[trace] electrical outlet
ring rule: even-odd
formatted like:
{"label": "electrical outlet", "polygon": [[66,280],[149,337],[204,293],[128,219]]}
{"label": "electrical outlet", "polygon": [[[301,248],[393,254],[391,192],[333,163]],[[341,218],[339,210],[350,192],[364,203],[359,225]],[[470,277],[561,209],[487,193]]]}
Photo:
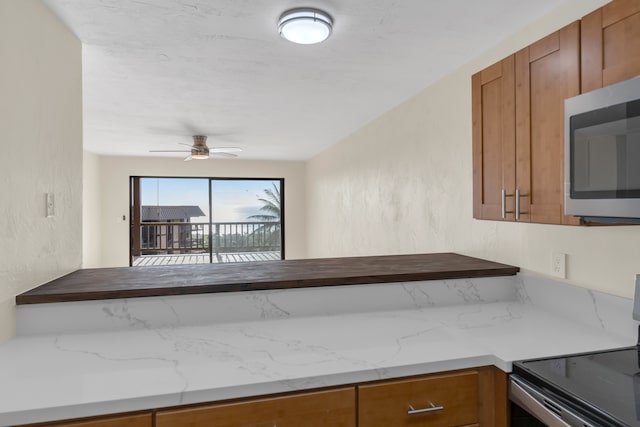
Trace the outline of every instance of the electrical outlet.
{"label": "electrical outlet", "polygon": [[552,260],[551,271],[553,276],[561,278],[566,280],[566,259],[567,255],[563,253],[555,252],[552,255]]}

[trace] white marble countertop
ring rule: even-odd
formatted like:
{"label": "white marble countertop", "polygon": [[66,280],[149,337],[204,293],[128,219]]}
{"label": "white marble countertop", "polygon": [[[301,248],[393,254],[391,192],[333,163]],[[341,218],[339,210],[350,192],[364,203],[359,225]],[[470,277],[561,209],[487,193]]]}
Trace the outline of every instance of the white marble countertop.
{"label": "white marble countertop", "polygon": [[[42,329],[25,326],[18,337],[0,346],[0,426],[72,418],[360,382],[492,364],[508,372],[512,361],[634,345],[636,324],[631,321],[631,301],[543,281],[520,277],[505,280],[479,279],[372,286],[365,295],[361,289],[280,291],[205,297],[211,318],[185,321],[185,317],[198,310],[195,300],[169,298],[73,305],[61,308],[70,316],[68,329],[55,313],[61,306],[30,307],[23,316],[44,317]],[[233,298],[255,308],[256,316],[236,314],[216,319],[216,307],[228,306]],[[102,314],[106,320],[101,326],[89,320],[85,330],[72,318],[74,310]],[[305,302],[317,309],[293,314]],[[334,300],[334,309],[316,307]],[[389,297],[389,289],[395,289],[397,299]],[[348,310],[347,298],[357,298]],[[158,315],[161,306],[169,315]],[[565,299],[566,311],[557,300]],[[383,296],[391,309],[384,309]]]}

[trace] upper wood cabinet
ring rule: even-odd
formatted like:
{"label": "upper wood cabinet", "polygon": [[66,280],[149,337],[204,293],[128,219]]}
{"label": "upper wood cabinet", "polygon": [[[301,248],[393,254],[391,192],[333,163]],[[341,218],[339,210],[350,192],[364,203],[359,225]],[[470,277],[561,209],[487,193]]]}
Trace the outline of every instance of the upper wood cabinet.
{"label": "upper wood cabinet", "polygon": [[555,224],[579,224],[579,219],[564,215],[564,99],[580,94],[580,25],[578,21],[571,24],[516,53],[515,57],[516,177],[515,188],[506,189],[514,195],[516,216],[518,221]]}
{"label": "upper wood cabinet", "polygon": [[575,22],[476,74],[472,78],[474,218],[485,219],[558,224],[579,224],[579,219],[564,216],[563,200],[564,164],[564,99],[580,94],[580,23]]}
{"label": "upper wood cabinet", "polygon": [[[473,212],[475,218],[496,220],[503,219],[513,219],[513,198],[502,198],[502,190],[513,189],[515,185],[515,98],[514,57],[513,55],[472,76],[473,157]],[[502,201],[508,204],[503,210]]]}
{"label": "upper wood cabinet", "polygon": [[355,397],[355,387],[350,387],[333,390],[303,393],[287,396],[248,400],[239,402],[217,404],[208,406],[173,410],[160,411],[156,413],[155,427],[320,427],[355,427],[356,420]]}
{"label": "upper wood cabinet", "polygon": [[472,80],[473,150],[473,218],[483,219],[576,225],[581,223],[578,218],[564,215],[564,99],[640,75],[640,0],[615,0],[596,11],[474,75]]}
{"label": "upper wood cabinet", "polygon": [[588,15],[582,19],[581,34],[581,67],[582,83],[581,92],[586,92],[629,79],[640,74],[640,0],[615,0],[610,3]]}

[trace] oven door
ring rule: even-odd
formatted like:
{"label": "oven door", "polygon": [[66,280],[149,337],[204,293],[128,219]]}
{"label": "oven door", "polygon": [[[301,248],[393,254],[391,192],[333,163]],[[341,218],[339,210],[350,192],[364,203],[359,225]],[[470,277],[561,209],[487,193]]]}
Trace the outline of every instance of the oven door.
{"label": "oven door", "polygon": [[540,426],[555,427],[598,427],[600,424],[570,409],[552,397],[542,389],[528,382],[515,374],[511,374],[509,381],[509,399],[512,404],[517,406],[517,408],[512,407],[511,416],[511,426],[516,427],[520,425],[536,425],[529,421],[532,417],[541,422]]}

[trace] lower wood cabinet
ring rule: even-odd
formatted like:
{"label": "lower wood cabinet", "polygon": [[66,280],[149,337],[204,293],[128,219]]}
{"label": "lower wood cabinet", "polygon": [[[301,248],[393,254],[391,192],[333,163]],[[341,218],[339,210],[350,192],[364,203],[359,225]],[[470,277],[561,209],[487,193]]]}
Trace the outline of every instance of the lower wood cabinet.
{"label": "lower wood cabinet", "polygon": [[153,427],[153,416],[150,412],[146,414],[119,416],[108,416],[81,420],[34,424],[30,425],[32,427]]}
{"label": "lower wood cabinet", "polygon": [[399,381],[359,387],[358,400],[359,426],[363,427],[404,426],[457,426],[478,425],[478,372],[462,372],[455,374],[435,376],[426,378]]}
{"label": "lower wood cabinet", "polygon": [[302,393],[293,395],[252,400],[193,408],[163,411],[157,411],[155,427],[308,427],[355,427],[356,423],[355,410],[355,387],[348,387],[335,390]]}
{"label": "lower wood cabinet", "polygon": [[427,426],[432,427],[480,426],[495,427],[507,425],[507,416],[506,375],[494,368],[488,367],[400,380],[396,380],[358,386],[358,427],[400,427],[407,426],[416,427]]}
{"label": "lower wood cabinet", "polygon": [[456,427],[460,426],[507,427],[507,378],[505,373],[494,367],[475,368],[401,379],[380,381],[331,389],[280,395],[166,409],[157,409],[149,412],[62,422],[35,424],[30,427],[260,427]]}

